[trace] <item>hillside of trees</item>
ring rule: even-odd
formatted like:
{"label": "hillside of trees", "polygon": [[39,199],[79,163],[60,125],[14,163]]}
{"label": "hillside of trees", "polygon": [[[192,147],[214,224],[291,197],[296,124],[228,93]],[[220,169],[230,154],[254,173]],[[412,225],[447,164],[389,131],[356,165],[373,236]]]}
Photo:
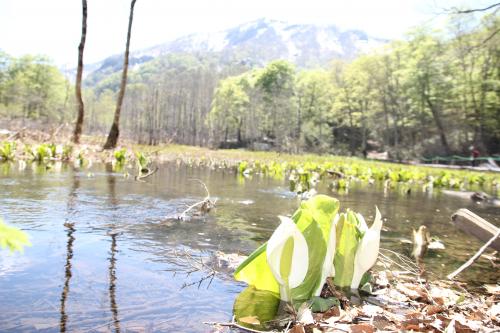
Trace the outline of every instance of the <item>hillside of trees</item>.
{"label": "hillside of trees", "polygon": [[[216,53],[194,54],[170,54],[159,57],[140,66],[131,65],[120,125],[123,136],[141,143],[156,144],[167,142],[215,147],[244,147],[294,152],[312,151],[321,153],[356,154],[373,149],[389,151],[394,158],[404,158],[458,153],[467,154],[469,146],[476,145],[486,154],[500,153],[500,17],[494,13],[483,17],[479,24],[466,16],[452,16],[446,30],[438,31],[421,28],[411,31],[404,40],[394,41],[383,48],[350,61],[332,60],[327,68],[301,69],[287,61],[277,59],[260,68],[253,68],[241,61],[222,66]],[[73,123],[76,113],[73,84],[46,58],[39,56],[12,57],[2,51],[0,55],[0,117],[4,119],[36,120],[45,124]],[[120,83],[120,74],[116,72],[104,77],[88,76],[83,93],[85,112],[84,134],[105,135],[112,121],[116,98]]]}

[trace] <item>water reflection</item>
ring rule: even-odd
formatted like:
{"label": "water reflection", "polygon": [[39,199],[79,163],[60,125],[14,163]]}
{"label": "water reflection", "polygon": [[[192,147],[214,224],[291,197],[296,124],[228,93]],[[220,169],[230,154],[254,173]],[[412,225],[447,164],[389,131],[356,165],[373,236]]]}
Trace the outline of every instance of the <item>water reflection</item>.
{"label": "water reflection", "polygon": [[111,233],[111,248],[109,260],[109,288],[110,308],[112,315],[112,319],[114,326],[116,332],[120,332],[120,323],[118,313],[118,305],[116,301],[116,279],[117,281],[116,272],[116,264],[117,258],[116,260],[117,244],[117,233]]}
{"label": "water reflection", "polygon": [[66,208],[67,216],[64,224],[67,236],[65,270],[65,278],[60,300],[60,332],[66,332],[68,316],[66,312],[66,305],[70,289],[70,282],[72,275],[72,268],[71,261],[73,257],[73,244],[75,240],[74,234],[75,230],[75,224],[72,218],[75,212],[75,204],[77,200],[77,191],[80,186],[80,180],[75,170],[73,168],[72,175],[73,180],[71,189],[68,196]]}
{"label": "water reflection", "polygon": [[[117,261],[116,257],[117,249],[117,238],[118,234],[115,230],[110,230],[109,234],[111,237],[111,244],[109,260],[109,267],[108,271],[109,281],[109,300],[110,310],[112,314],[112,320],[114,327],[115,332],[120,333],[120,325],[118,309],[118,305],[116,301],[116,283],[117,279],[116,272],[116,265]],[[116,195],[116,179],[112,172],[112,167],[110,163],[105,167],[108,174],[106,178],[107,180],[109,196],[110,205],[113,209],[113,210],[117,208],[118,201]],[[114,225],[110,228],[114,229]],[[113,221],[117,221],[114,218]]]}

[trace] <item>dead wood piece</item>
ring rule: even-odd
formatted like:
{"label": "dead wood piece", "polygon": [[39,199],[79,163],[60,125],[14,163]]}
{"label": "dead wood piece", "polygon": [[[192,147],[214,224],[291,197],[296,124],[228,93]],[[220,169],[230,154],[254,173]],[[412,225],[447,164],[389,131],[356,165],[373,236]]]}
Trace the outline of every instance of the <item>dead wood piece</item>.
{"label": "dead wood piece", "polygon": [[447,278],[451,280],[452,279],[476,261],[487,248],[489,246],[496,240],[499,238],[500,234],[500,229],[498,229],[497,233],[486,243],[480,248],[480,250],[476,252],[476,254],[472,257],[458,269],[452,273],[447,276]]}
{"label": "dead wood piece", "polygon": [[135,176],[135,180],[138,181],[144,181],[142,180],[152,175],[158,171],[158,167],[153,168],[155,169],[149,169],[147,173],[145,174],[141,173],[143,172],[141,170],[137,176]]}
{"label": "dead wood piece", "polygon": [[187,217],[187,213],[188,213],[193,209],[197,207],[199,207],[199,211],[203,214],[205,214],[215,207],[216,201],[210,198],[210,194],[207,187],[201,180],[197,179],[191,179],[192,181],[196,181],[200,183],[204,188],[206,192],[206,197],[202,200],[191,205],[184,210],[177,218],[177,219],[181,220],[185,220]]}
{"label": "dead wood piece", "polygon": [[14,140],[20,138],[21,134],[26,130],[26,127],[23,127],[22,129],[16,132],[15,132],[9,136],[6,140],[7,141]]}
{"label": "dead wood piece", "polygon": [[343,178],[346,176],[341,172],[333,170],[326,170],[326,171],[329,175],[334,176],[337,178]]}
{"label": "dead wood piece", "polygon": [[[463,231],[474,236],[480,240],[485,242],[491,239],[500,229],[495,226],[479,216],[467,209],[462,208],[453,214],[451,218],[454,225]],[[500,238],[496,238],[488,245],[492,248],[496,250],[500,250]]]}
{"label": "dead wood piece", "polygon": [[203,322],[203,324],[214,326],[223,326],[228,327],[237,328],[244,331],[249,332],[262,333],[266,333],[275,332],[273,331],[262,331],[249,328],[242,326],[233,321],[234,322]]}
{"label": "dead wood piece", "polygon": [[65,125],[64,123],[62,124],[61,124],[51,132],[50,137],[50,141],[52,141],[56,136],[57,138],[57,136],[60,131]]}

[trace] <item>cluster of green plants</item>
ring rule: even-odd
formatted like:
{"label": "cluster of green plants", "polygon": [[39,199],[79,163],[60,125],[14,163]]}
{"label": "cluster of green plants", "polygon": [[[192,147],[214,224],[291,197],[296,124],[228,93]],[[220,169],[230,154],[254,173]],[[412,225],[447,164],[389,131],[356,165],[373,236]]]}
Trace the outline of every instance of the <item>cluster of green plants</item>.
{"label": "cluster of green plants", "polygon": [[[45,163],[51,161],[62,161],[67,162],[72,161],[79,166],[83,166],[92,159],[90,152],[86,148],[75,151],[72,145],[64,145],[52,143],[45,143],[33,145],[26,144],[20,149],[17,147],[16,142],[8,141],[0,142],[0,161],[12,161],[16,160],[23,161],[31,161],[39,163]],[[127,162],[135,160],[138,170],[143,173],[151,162],[151,160],[148,153],[141,151],[136,151],[132,155],[125,147],[114,151],[111,157],[108,155],[103,156],[107,162],[111,162],[115,169],[122,169],[126,166]]]}
{"label": "cluster of green plants", "polygon": [[38,162],[43,162],[49,160],[60,160],[67,161],[71,159],[73,150],[73,147],[69,145],[57,145],[53,143],[45,144],[47,143],[43,143],[33,146],[29,145],[25,145],[25,151],[26,155],[32,160]]}
{"label": "cluster of green plants", "polygon": [[[235,302],[235,311],[236,319],[255,316],[260,323],[272,319],[278,310],[278,299],[293,304],[317,301],[327,278],[331,278],[336,286],[356,290],[361,287],[369,288],[369,276],[368,271],[376,262],[379,250],[382,221],[380,212],[376,208],[376,218],[369,229],[363,216],[348,209],[345,213],[339,213],[339,200],[328,196],[318,195],[303,202],[291,218],[280,216],[281,223],[268,241],[252,253],[236,270],[234,275],[235,279],[248,283],[250,287],[239,295]],[[257,311],[254,303],[259,303],[266,312]],[[259,296],[268,294],[264,297]]]}
{"label": "cluster of green plants", "polygon": [[5,141],[0,143],[0,161],[13,161],[17,159],[21,160],[26,159],[38,162],[43,162],[49,160],[61,160],[66,161],[70,160],[72,156],[73,148],[71,145],[58,145],[54,143],[44,143],[35,145],[25,144],[24,146],[24,150],[18,149],[16,142],[10,141]]}
{"label": "cluster of green plants", "polygon": [[477,189],[482,189],[495,192],[500,183],[500,179],[496,174],[461,170],[439,169],[431,167],[385,163],[355,159],[345,161],[337,160],[315,161],[286,161],[279,163],[275,161],[268,162],[264,161],[243,161],[239,163],[237,169],[239,173],[243,175],[260,174],[278,177],[289,174],[290,189],[298,193],[311,188],[318,179],[332,179],[336,188],[347,188],[350,181],[366,182],[372,184],[376,182],[384,183],[386,187],[392,188],[395,184],[406,185],[420,185],[426,189],[435,188],[448,188],[460,190]]}
{"label": "cluster of green plants", "polygon": [[15,142],[6,141],[1,144],[0,149],[0,160],[5,161],[10,161],[14,160],[15,156],[16,145]]}

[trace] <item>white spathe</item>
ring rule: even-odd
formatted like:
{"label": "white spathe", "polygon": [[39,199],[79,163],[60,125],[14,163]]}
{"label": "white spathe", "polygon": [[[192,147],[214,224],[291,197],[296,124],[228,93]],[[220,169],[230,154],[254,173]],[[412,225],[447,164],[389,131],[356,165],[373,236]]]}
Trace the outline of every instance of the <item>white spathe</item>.
{"label": "white spathe", "polygon": [[332,224],[330,228],[330,233],[327,245],[327,248],[323,264],[320,283],[315,291],[314,295],[319,296],[326,281],[327,277],[335,277],[335,272],[334,261],[336,246],[336,226],[339,219],[340,215],[337,213],[332,221]]}
{"label": "white spathe", "polygon": [[[351,289],[358,289],[359,285],[364,274],[366,272],[375,264],[378,257],[380,242],[380,234],[382,226],[381,214],[376,206],[376,214],[375,219],[372,225],[365,233],[359,244],[355,255],[353,276],[351,284]],[[361,224],[364,224],[364,219],[362,220]]]}
{"label": "white spathe", "polygon": [[[303,282],[308,270],[309,260],[308,245],[303,235],[291,219],[283,216],[279,216],[281,223],[275,231],[269,240],[266,248],[267,262],[273,274],[280,286],[280,296],[283,301],[291,301],[289,290],[298,286]],[[282,276],[281,261],[286,260],[290,262],[289,276]],[[285,253],[285,246],[291,238],[293,241],[293,249],[291,253]],[[284,256],[292,256],[288,258]]]}

